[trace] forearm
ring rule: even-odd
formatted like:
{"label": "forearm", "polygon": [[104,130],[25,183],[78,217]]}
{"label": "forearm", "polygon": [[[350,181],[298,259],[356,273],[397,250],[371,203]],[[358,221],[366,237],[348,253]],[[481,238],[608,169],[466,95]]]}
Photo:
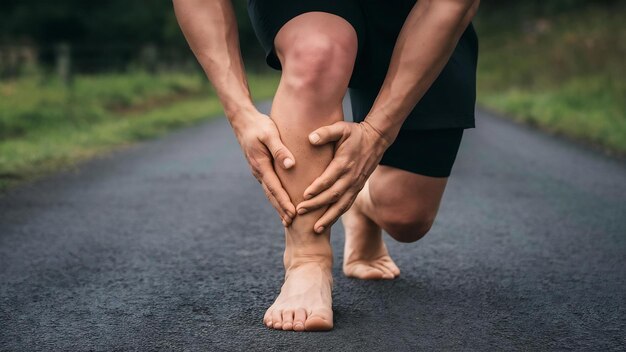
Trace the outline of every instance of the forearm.
{"label": "forearm", "polygon": [[440,73],[452,54],[457,43],[463,32],[469,24],[477,9],[479,1],[465,0],[419,0],[410,13],[406,20],[397,40],[386,77],[379,93],[367,117],[366,121],[379,131],[390,142],[394,140],[398,133],[403,122]]}
{"label": "forearm", "polygon": [[176,16],[180,26],[192,50],[207,76],[215,88],[227,116],[233,126],[239,123],[237,119],[245,111],[251,111],[255,109],[250,95],[243,62],[240,51],[237,26],[233,8],[230,0],[173,0]]}

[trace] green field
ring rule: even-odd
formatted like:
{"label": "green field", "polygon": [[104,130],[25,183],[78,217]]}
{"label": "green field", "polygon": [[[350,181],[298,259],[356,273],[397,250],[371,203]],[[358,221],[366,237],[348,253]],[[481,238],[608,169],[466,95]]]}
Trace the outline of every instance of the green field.
{"label": "green field", "polygon": [[[478,83],[478,104],[512,119],[598,146],[617,155],[626,155],[626,40],[626,4],[617,2],[612,5],[582,5],[570,11],[559,11],[552,15],[534,15],[505,6],[500,11],[485,9],[475,21],[480,40]],[[135,141],[160,135],[177,127],[189,125],[221,113],[221,108],[214,93],[204,77],[199,74],[135,72],[119,74],[78,75],[69,88],[52,78],[36,75],[0,82],[0,189],[56,170]],[[271,97],[278,82],[278,75],[251,75],[250,84],[255,99],[265,99]]]}
{"label": "green field", "polygon": [[626,154],[626,45],[626,6],[623,2],[612,5],[592,5],[551,16],[518,16],[485,11],[475,22],[481,41],[478,80],[478,99],[480,104],[515,120],[535,125],[540,128],[598,146],[610,152],[622,155]]}
{"label": "green field", "polygon": [[[28,180],[135,141],[160,135],[175,128],[188,125],[220,114],[222,110],[218,100],[205,78],[197,74],[151,74],[139,72],[128,74],[113,74],[76,77],[72,85],[67,87],[54,80],[44,80],[39,76],[0,83],[0,190],[23,180]],[[254,99],[265,99],[272,96],[278,83],[278,77],[274,75],[250,75],[250,85]]]}

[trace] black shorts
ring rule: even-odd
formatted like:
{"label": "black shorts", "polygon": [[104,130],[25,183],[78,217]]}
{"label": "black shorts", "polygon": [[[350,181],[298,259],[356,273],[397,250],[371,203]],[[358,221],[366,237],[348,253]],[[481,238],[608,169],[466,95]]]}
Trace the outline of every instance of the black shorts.
{"label": "black shorts", "polygon": [[[248,9],[254,30],[265,51],[267,64],[276,69],[282,69],[274,47],[275,36],[283,25],[298,15],[308,12],[326,12],[342,17],[354,27],[358,40],[358,50],[354,68],[349,85],[349,90],[354,122],[359,122],[365,119],[378,93],[386,74],[395,42],[405,20],[416,0],[248,0]],[[399,136],[383,157],[382,164],[429,176],[448,177],[460,143],[463,129],[474,127],[475,87],[478,39],[471,23],[461,37],[450,59],[441,73],[404,122]]]}

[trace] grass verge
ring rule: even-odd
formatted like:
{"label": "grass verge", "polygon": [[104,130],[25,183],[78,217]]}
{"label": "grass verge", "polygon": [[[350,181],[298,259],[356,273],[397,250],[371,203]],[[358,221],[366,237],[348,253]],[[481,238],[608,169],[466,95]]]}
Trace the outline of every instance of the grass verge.
{"label": "grass verge", "polygon": [[[78,77],[70,90],[55,82],[42,84],[31,79],[0,84],[0,94],[4,95],[0,108],[2,115],[0,138],[0,191],[11,186],[69,166],[102,153],[133,142],[161,135],[173,129],[193,124],[221,114],[222,108],[216,96],[199,75],[172,74],[150,77],[146,74]],[[274,75],[250,75],[249,80],[254,99],[267,99],[273,95],[279,79]]]}
{"label": "grass verge", "polygon": [[478,77],[478,104],[522,122],[532,124],[549,131],[599,146],[606,150],[622,156],[626,154],[626,79],[626,67],[623,63],[626,52],[626,28],[623,24],[626,19],[626,5],[622,3],[611,5],[592,5],[551,16],[520,16],[516,19],[510,15],[486,12],[479,17],[476,22],[481,42]]}

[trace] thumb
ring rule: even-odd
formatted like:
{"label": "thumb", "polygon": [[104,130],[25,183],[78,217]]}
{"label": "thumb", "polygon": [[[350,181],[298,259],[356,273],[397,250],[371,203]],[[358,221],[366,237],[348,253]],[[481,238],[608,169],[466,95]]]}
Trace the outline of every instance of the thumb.
{"label": "thumb", "polygon": [[309,140],[312,144],[316,145],[320,145],[332,142],[338,141],[348,133],[348,124],[344,121],[340,121],[331,125],[325,126],[317,129],[309,134]]}
{"label": "thumb", "polygon": [[288,149],[282,142],[279,136],[276,134],[270,136],[267,140],[266,145],[272,155],[274,160],[280,163],[284,169],[289,169],[295,165],[295,159],[292,153]]}

